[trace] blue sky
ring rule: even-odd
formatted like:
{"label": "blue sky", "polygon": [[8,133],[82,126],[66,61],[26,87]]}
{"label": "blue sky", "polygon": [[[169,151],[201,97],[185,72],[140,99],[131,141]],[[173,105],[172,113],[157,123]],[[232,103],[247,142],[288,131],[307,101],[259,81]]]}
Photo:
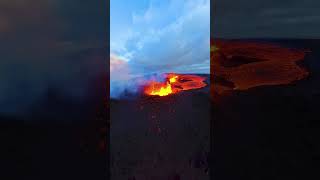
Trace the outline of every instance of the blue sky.
{"label": "blue sky", "polygon": [[120,0],[111,0],[110,19],[111,78],[115,78],[121,76],[125,73],[132,75],[139,75],[151,73],[171,72],[186,73],[209,73],[210,55],[209,43],[210,33],[210,0],[138,0],[134,1]]}

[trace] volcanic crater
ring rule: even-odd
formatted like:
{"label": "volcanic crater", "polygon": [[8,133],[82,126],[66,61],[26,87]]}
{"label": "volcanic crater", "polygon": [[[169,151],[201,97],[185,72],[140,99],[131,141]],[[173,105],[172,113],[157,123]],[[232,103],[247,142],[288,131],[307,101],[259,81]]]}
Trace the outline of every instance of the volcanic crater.
{"label": "volcanic crater", "polygon": [[246,41],[230,40],[211,40],[211,78],[213,81],[211,91],[214,94],[220,94],[227,91],[238,90],[245,90],[260,86],[289,84],[307,77],[309,73],[305,68],[301,66],[301,61],[303,61],[305,56],[308,51],[306,50],[294,49],[282,47],[278,45],[269,43],[262,43]]}

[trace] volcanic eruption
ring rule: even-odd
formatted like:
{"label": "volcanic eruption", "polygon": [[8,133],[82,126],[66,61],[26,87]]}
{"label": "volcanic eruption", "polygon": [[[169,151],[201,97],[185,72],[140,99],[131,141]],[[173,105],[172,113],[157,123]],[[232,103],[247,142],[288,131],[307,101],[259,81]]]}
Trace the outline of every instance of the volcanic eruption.
{"label": "volcanic eruption", "polygon": [[206,83],[204,82],[206,78],[201,76],[196,75],[178,74],[173,73],[169,73],[167,74],[163,74],[165,75],[165,79],[163,82],[154,80],[151,80],[147,82],[144,88],[144,92],[146,95],[161,96],[165,96],[183,91],[202,88],[206,86]]}

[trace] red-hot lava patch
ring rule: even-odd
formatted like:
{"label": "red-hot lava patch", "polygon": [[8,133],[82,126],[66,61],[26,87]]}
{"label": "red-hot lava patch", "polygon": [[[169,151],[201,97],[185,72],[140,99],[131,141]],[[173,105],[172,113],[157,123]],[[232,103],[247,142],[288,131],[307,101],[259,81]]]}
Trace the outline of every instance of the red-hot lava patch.
{"label": "red-hot lava patch", "polygon": [[246,90],[255,87],[267,85],[278,85],[289,84],[298,80],[300,80],[308,76],[309,74],[307,70],[296,63],[303,60],[307,51],[305,50],[294,49],[282,47],[274,44],[266,43],[236,41],[214,40],[216,41],[211,41],[211,78],[213,81],[211,88],[211,93],[221,93],[232,90]]}
{"label": "red-hot lava patch", "polygon": [[164,74],[166,79],[162,82],[156,81],[157,80],[152,80],[148,81],[144,88],[144,92],[146,95],[157,96],[165,96],[183,91],[202,88],[206,86],[205,82],[206,78],[201,76],[195,75],[179,74],[171,73],[167,73],[169,74]]}

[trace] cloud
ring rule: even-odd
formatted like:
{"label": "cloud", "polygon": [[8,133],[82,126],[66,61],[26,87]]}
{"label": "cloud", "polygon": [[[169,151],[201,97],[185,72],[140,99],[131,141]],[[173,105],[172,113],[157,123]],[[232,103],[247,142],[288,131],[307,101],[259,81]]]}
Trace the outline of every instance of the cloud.
{"label": "cloud", "polygon": [[132,18],[133,24],[145,23],[149,23],[152,19],[153,17],[153,13],[154,9],[151,3],[149,7],[143,14],[139,15],[138,13],[134,12],[133,13]]}
{"label": "cloud", "polygon": [[113,53],[111,53],[110,56],[110,96],[114,98],[118,97],[127,89],[129,81],[132,77],[130,77],[129,70],[127,62],[120,57]]}
{"label": "cloud", "polygon": [[111,80],[128,80],[129,74],[129,70],[127,62],[120,57],[112,53],[110,55],[110,72]]}
{"label": "cloud", "polygon": [[139,16],[135,13],[133,13],[133,21],[130,27],[133,33],[125,40],[123,51],[117,51],[118,55],[128,58],[128,64],[133,74],[144,74],[156,72],[173,72],[178,70],[184,73],[189,73],[191,68],[185,68],[185,71],[182,67],[192,66],[194,64],[200,64],[207,65],[206,70],[201,69],[201,72],[209,73],[209,66],[205,62],[209,59],[210,53],[209,49],[210,33],[210,0],[187,1],[173,0],[168,3],[161,3],[157,1],[152,1],[147,9]]}

